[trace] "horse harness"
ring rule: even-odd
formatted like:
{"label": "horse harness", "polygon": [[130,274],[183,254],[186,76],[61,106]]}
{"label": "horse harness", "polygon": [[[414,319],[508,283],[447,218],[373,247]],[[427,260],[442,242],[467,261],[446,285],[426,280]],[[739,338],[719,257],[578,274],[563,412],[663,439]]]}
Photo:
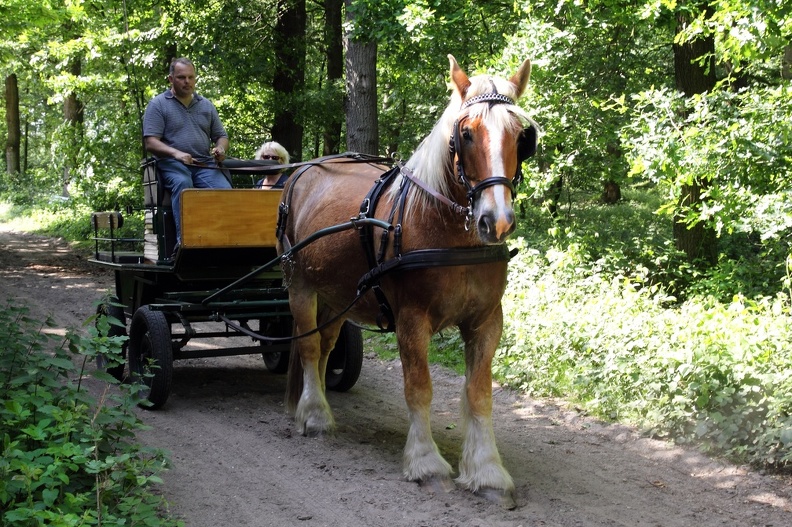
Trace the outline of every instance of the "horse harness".
{"label": "horse harness", "polygon": [[[399,176],[403,176],[400,189],[387,219],[392,228],[382,230],[379,250],[375,251],[373,224],[364,222],[357,226],[361,244],[370,270],[359,279],[354,303],[370,289],[375,294],[380,311],[377,317],[377,324],[382,331],[395,331],[395,321],[393,311],[380,285],[380,279],[385,275],[396,270],[405,271],[447,266],[471,265],[507,261],[517,253],[516,249],[510,252],[504,244],[456,248],[421,249],[401,253],[402,229],[407,194],[412,183],[449,207],[454,212],[465,217],[465,227],[468,228],[474,206],[474,200],[484,189],[494,185],[506,185],[515,196],[515,186],[522,180],[521,163],[536,152],[537,130],[533,125],[523,130],[518,147],[518,168],[513,182],[505,177],[493,177],[485,179],[474,186],[467,178],[461,155],[457,155],[456,168],[460,182],[467,187],[468,206],[463,206],[432,189],[414,176],[411,170],[400,161],[377,179],[361,204],[358,217],[349,221],[373,219],[380,198]],[[287,195],[280,205],[276,234],[287,252],[291,246],[285,231],[294,185],[311,165],[302,167],[292,175]],[[461,111],[476,103],[502,104],[515,104],[512,99],[495,91],[493,85],[493,92],[475,96],[463,103]],[[458,118],[454,123],[449,143],[451,157],[462,152]],[[393,258],[385,259],[391,232],[393,232]],[[359,161],[382,162],[383,158],[366,158]]]}

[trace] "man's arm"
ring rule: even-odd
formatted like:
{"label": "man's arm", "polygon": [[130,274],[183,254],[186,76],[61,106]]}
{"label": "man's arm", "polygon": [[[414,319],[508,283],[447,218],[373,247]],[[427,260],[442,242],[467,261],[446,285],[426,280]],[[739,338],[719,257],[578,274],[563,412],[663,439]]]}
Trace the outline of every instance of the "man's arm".
{"label": "man's arm", "polygon": [[193,159],[190,154],[183,152],[164,143],[160,138],[152,136],[145,136],[145,144],[147,151],[159,157],[171,157],[180,161],[185,164],[193,164]]}

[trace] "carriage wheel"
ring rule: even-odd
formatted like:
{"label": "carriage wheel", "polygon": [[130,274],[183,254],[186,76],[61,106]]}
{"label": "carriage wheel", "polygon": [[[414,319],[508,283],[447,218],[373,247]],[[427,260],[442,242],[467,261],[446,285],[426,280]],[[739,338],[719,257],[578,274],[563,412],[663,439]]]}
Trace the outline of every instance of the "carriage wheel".
{"label": "carriage wheel", "polygon": [[[119,302],[117,298],[113,296],[97,306],[97,315],[113,318],[119,321],[121,325],[110,324],[107,335],[109,337],[113,337],[126,336],[126,322],[124,310],[121,306],[117,305]],[[97,355],[96,361],[97,369],[105,371],[119,381],[123,381],[125,365],[124,362],[126,358],[128,341],[124,341],[121,350],[121,357],[122,361],[118,365],[117,361],[112,361],[105,355],[101,354]]]}
{"label": "carriage wheel", "polygon": [[[265,322],[265,319],[260,319],[259,332],[267,336],[276,337],[287,337],[292,335],[293,329],[293,322],[291,318],[283,319],[278,318],[273,321]],[[264,363],[268,371],[277,374],[283,374],[287,372],[291,353],[287,352],[263,352],[262,355]],[[260,341],[263,347],[272,345],[273,343],[266,341]]]}
{"label": "carriage wheel", "polygon": [[144,385],[144,393],[150,404],[142,407],[150,409],[157,409],[164,405],[170,393],[172,381],[173,365],[173,357],[170,326],[164,313],[160,311],[153,311],[145,304],[135,312],[130,326],[129,345],[128,349],[130,374],[134,381]]}
{"label": "carriage wheel", "polygon": [[329,357],[325,377],[327,389],[339,392],[345,392],[352,388],[358,380],[362,368],[363,352],[363,346],[361,329],[345,321],[338,338],[336,344]]}

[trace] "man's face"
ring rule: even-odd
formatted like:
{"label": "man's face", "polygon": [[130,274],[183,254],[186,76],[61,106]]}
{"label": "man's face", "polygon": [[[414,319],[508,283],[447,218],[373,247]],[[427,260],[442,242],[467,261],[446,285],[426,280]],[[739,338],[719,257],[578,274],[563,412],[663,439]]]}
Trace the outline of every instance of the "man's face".
{"label": "man's face", "polygon": [[193,93],[196,81],[195,70],[193,66],[178,63],[174,65],[174,71],[168,78],[172,86],[174,94],[179,98],[183,98],[191,96]]}

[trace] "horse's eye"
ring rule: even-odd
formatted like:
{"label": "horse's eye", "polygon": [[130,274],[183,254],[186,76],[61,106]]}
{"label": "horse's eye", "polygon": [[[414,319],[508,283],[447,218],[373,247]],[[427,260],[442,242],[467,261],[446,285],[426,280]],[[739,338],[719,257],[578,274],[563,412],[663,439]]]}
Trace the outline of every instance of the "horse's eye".
{"label": "horse's eye", "polygon": [[467,141],[471,141],[472,139],[472,134],[469,128],[464,128],[462,131],[462,138]]}

